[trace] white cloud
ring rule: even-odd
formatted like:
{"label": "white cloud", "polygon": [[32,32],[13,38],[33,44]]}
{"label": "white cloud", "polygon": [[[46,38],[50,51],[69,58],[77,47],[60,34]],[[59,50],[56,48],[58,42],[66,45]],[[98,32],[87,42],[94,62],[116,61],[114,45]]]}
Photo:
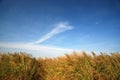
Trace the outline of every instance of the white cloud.
{"label": "white cloud", "polygon": [[[9,49],[13,49],[12,52],[14,52],[24,50],[25,52],[32,53],[33,56],[38,57],[54,57],[58,56],[63,55],[66,53],[72,53],[73,49],[69,49],[61,48],[50,46],[46,46],[33,44],[29,44],[25,43],[27,44],[23,43],[0,43],[0,47],[7,48],[4,50]],[[1,49],[0,51],[2,51]]]}
{"label": "white cloud", "polygon": [[[38,56],[41,57],[54,57],[62,55],[65,53],[70,53],[74,50],[73,49],[69,49],[61,48],[50,46],[38,45],[38,44],[43,42],[47,40],[53,36],[59,33],[65,32],[65,31],[73,29],[72,25],[71,27],[67,22],[62,22],[58,23],[54,25],[56,27],[53,29],[48,33],[38,40],[30,43],[21,43],[15,42],[17,43],[12,43],[0,42],[0,52],[8,51],[8,52],[12,51],[13,52],[19,51],[32,53],[33,56],[38,57]],[[6,50],[7,49],[9,50]],[[37,55],[34,55],[35,54]]]}
{"label": "white cloud", "polygon": [[47,40],[53,36],[57,34],[68,30],[72,30],[74,28],[71,26],[66,22],[62,22],[58,23],[54,25],[56,27],[53,29],[41,38],[38,40],[34,42],[32,42],[32,44],[36,44],[41,43]]}

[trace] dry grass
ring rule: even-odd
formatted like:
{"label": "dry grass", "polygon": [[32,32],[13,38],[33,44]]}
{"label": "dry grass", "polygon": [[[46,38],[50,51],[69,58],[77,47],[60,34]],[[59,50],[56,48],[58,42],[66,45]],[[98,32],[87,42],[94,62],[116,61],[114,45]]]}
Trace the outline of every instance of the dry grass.
{"label": "dry grass", "polygon": [[118,53],[112,53],[108,55],[104,53],[99,54],[101,55],[96,55],[93,51],[91,55],[86,54],[88,53],[82,52],[82,55],[76,52],[71,53],[73,54],[65,54],[65,56],[54,58],[42,58],[36,59],[31,56],[24,53],[16,53],[10,54],[8,53],[0,54],[0,80],[120,80],[120,54]]}

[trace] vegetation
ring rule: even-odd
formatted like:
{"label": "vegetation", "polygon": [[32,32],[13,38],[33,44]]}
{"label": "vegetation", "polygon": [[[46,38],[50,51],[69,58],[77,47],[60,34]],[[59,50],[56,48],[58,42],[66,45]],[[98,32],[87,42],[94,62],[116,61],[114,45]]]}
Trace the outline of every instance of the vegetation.
{"label": "vegetation", "polygon": [[54,58],[39,58],[37,59],[25,53],[11,53],[13,54],[8,53],[0,54],[0,80],[120,80],[120,54],[118,53],[112,53],[108,55],[109,54],[102,53],[98,55],[96,55],[93,51],[91,55],[86,54],[88,53],[83,52],[80,54],[76,52],[71,53],[73,54],[66,54],[65,56]]}
{"label": "vegetation", "polygon": [[45,75],[46,75],[43,67],[41,63],[42,62],[38,62],[34,57],[33,59],[31,56],[24,53],[17,53],[11,54],[7,53],[9,54],[3,53],[5,54],[0,54],[0,80],[43,80],[45,79]]}

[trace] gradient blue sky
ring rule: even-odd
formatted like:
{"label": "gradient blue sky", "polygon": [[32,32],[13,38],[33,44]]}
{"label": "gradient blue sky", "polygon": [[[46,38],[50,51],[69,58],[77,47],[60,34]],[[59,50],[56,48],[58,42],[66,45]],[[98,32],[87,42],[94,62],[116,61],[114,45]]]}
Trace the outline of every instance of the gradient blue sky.
{"label": "gradient blue sky", "polygon": [[[47,55],[53,56],[57,54],[61,54],[57,52],[63,52],[75,50],[95,51],[112,52],[120,52],[120,0],[0,0],[0,46],[1,50],[0,51],[4,51],[3,49],[7,48],[8,51],[17,51],[18,49],[22,51],[21,49],[23,48],[25,52],[28,52],[34,55],[36,50],[36,56],[43,56],[43,53],[45,57],[46,56],[50,57]],[[29,51],[33,48],[39,48],[34,51]],[[46,52],[42,51],[44,46],[46,50]],[[55,48],[56,52],[50,52],[50,50],[54,50]],[[29,45],[30,45],[29,49],[27,49]],[[49,54],[46,54],[48,50]]]}

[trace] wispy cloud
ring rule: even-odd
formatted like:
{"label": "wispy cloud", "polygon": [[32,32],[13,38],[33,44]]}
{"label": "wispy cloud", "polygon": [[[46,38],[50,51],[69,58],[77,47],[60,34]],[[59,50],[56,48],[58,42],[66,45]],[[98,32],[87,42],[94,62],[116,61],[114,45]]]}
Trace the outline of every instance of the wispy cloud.
{"label": "wispy cloud", "polygon": [[[9,51],[7,52],[13,51],[11,52],[18,51],[22,51],[22,50],[26,52],[34,53],[34,54],[32,55],[37,54],[34,56],[39,55],[37,56],[47,57],[45,56],[49,57],[49,56],[53,57],[58,56],[62,54],[63,55],[65,53],[70,53],[74,50],[72,49],[61,48],[53,46],[47,46],[39,44],[47,40],[57,34],[64,32],[68,30],[72,30],[73,28],[73,26],[71,26],[66,22],[59,22],[61,23],[54,24],[54,28],[49,32],[38,40],[30,43],[29,42],[27,43],[22,43],[16,42],[12,43],[8,42],[9,43],[5,42],[0,42],[0,52]],[[36,51],[38,54],[35,53]],[[7,49],[9,50],[6,50]]]}
{"label": "wispy cloud", "polygon": [[31,53],[33,56],[38,57],[55,57],[64,55],[66,53],[72,53],[73,49],[63,48],[61,48],[53,46],[47,46],[34,44],[20,43],[8,43],[0,42],[0,52],[8,52],[6,51],[11,52],[17,52],[15,51],[20,52],[18,51],[23,52],[24,52],[24,51],[28,53]]}
{"label": "wispy cloud", "polygon": [[64,32],[68,30],[72,30],[73,28],[73,26],[71,26],[66,22],[62,22],[58,23],[54,25],[56,27],[53,29],[45,35],[38,40],[34,42],[32,42],[32,44],[36,44],[41,43],[47,40],[53,36],[59,33],[60,33]]}

